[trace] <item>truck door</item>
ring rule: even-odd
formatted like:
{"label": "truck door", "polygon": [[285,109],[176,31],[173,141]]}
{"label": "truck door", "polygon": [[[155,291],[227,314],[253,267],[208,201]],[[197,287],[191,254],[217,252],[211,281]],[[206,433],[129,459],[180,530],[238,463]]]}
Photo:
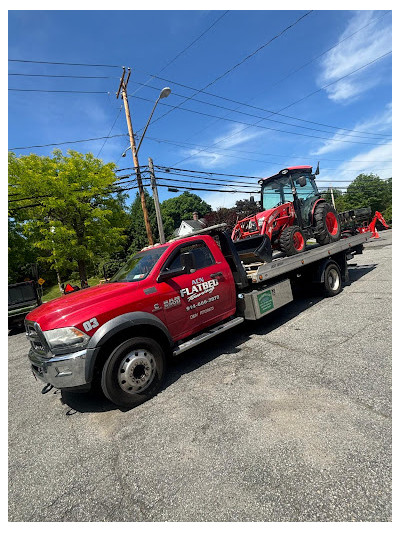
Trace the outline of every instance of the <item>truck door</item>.
{"label": "truck door", "polygon": [[216,261],[209,248],[204,241],[191,241],[180,246],[172,252],[171,256],[164,265],[161,271],[179,269],[182,263],[181,256],[189,251],[193,254],[194,266],[190,274],[182,274],[161,282],[160,292],[163,296],[164,315],[166,324],[173,338],[177,340],[192,334],[233,314],[235,310],[235,296],[233,276],[226,264]]}

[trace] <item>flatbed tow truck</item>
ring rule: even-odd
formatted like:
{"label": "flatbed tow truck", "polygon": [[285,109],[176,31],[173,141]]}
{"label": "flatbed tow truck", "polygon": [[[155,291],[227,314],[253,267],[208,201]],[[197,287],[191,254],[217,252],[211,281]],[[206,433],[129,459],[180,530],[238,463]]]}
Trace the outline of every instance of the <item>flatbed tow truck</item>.
{"label": "flatbed tow truck", "polygon": [[30,313],[25,321],[27,336],[31,344],[29,359],[33,374],[46,384],[42,392],[46,392],[53,387],[76,392],[87,390],[95,383],[99,384],[105,396],[118,406],[131,408],[147,400],[160,391],[166,372],[169,358],[180,354],[247,320],[260,319],[293,300],[292,286],[297,283],[303,286],[319,285],[325,295],[334,297],[349,279],[347,261],[362,252],[363,246],[371,237],[370,233],[359,234],[326,244],[308,244],[303,252],[290,256],[275,251],[269,261],[242,261],[241,252],[224,225],[218,225],[167,243],[146,248],[131,258],[123,268],[106,284],[69,294],[42,305]]}

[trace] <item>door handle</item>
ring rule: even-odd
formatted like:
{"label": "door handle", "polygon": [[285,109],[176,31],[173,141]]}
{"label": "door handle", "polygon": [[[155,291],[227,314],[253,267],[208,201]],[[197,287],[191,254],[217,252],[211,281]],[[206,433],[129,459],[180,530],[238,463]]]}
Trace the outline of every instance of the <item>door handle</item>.
{"label": "door handle", "polygon": [[214,279],[218,277],[222,277],[222,272],[218,272],[210,274],[210,277]]}

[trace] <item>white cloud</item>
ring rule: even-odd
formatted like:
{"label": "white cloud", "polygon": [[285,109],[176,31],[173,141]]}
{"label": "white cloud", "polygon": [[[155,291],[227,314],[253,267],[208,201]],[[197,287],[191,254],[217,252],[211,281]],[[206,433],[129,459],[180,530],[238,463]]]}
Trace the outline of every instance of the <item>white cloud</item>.
{"label": "white cloud", "polygon": [[[196,163],[205,168],[227,165],[232,160],[229,154],[220,153],[218,150],[225,149],[232,149],[249,141],[263,136],[267,133],[263,131],[253,131],[240,125],[234,125],[227,132],[210,140],[201,142],[202,145],[210,146],[209,149],[202,151],[202,149],[188,149],[183,150],[182,155],[185,157],[190,158],[193,163]],[[212,151],[214,147],[216,151]]]}
{"label": "white cloud", "polygon": [[[378,18],[376,12],[370,11],[362,11],[356,13],[338,40],[348,39],[325,55],[321,63],[322,71],[318,82],[323,86],[350,73],[391,50],[391,25],[385,19],[372,22],[368,27],[352,36],[348,37],[360,28],[368,24],[373,18]],[[328,97],[334,101],[341,102],[354,98],[376,85],[381,81],[383,74],[380,60],[373,65],[327,88]]]}
{"label": "white cloud", "polygon": [[325,186],[329,185],[328,180],[334,186],[345,187],[354,180],[356,176],[362,173],[372,173],[376,174],[382,179],[387,179],[392,177],[392,167],[391,163],[392,155],[392,143],[390,143],[375,147],[367,151],[359,153],[343,163],[333,172],[324,171],[323,166],[321,166],[321,172],[318,177],[325,182],[320,185]]}
{"label": "white cloud", "polygon": [[[332,136],[332,138],[324,142],[323,146],[314,152],[313,155],[320,155],[335,151],[340,150],[349,145],[345,142],[340,141],[347,141],[376,144],[384,142],[385,138],[370,137],[361,133],[361,131],[379,133],[391,133],[392,115],[392,106],[390,102],[385,108],[384,111],[374,116],[359,122],[354,125],[354,130],[358,131],[347,132],[346,130],[340,130]],[[356,136],[365,137],[367,138],[360,138]]]}

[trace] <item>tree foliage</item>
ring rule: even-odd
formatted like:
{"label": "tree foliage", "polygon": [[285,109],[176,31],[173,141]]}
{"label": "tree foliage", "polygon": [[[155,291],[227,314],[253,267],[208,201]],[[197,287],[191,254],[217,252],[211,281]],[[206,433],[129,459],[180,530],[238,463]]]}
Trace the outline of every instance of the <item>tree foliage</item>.
{"label": "tree foliage", "polygon": [[391,205],[392,197],[392,190],[391,177],[388,181],[381,180],[378,175],[372,174],[361,174],[348,186],[346,194],[346,203],[349,209],[364,207],[370,206],[373,214],[376,210],[381,212]]}
{"label": "tree foliage", "polygon": [[31,242],[23,235],[23,225],[12,219],[8,219],[8,224],[8,283],[15,283],[21,281],[26,277],[31,278],[31,264],[37,262],[37,256]]}
{"label": "tree foliage", "polygon": [[39,259],[50,263],[52,268],[66,271],[78,268],[80,279],[87,279],[87,267],[97,258],[121,249],[124,242],[124,231],[128,222],[123,206],[123,197],[113,196],[111,187],[115,184],[114,163],[105,164],[91,154],[82,154],[71,150],[64,156],[60,150],[55,150],[52,157],[32,155],[17,157],[13,153],[9,153],[9,190],[12,209],[11,216],[18,222],[23,222],[24,235],[30,238],[38,252]]}
{"label": "tree foliage", "polygon": [[165,234],[171,236],[174,230],[179,227],[182,220],[193,219],[193,212],[198,212],[199,219],[201,218],[212,210],[211,206],[200,198],[198,195],[185,191],[180,195],[166,200],[161,203],[161,210],[164,226]]}
{"label": "tree foliage", "polygon": [[[383,213],[385,220],[387,216],[391,220],[392,190],[392,178],[385,180],[380,179],[380,177],[372,173],[370,174],[359,174],[348,187],[346,192],[344,193],[337,189],[333,189],[333,193],[335,201],[335,205],[338,212],[365,207],[371,207],[372,215],[377,211]],[[321,194],[328,202],[332,203],[330,191]]]}

